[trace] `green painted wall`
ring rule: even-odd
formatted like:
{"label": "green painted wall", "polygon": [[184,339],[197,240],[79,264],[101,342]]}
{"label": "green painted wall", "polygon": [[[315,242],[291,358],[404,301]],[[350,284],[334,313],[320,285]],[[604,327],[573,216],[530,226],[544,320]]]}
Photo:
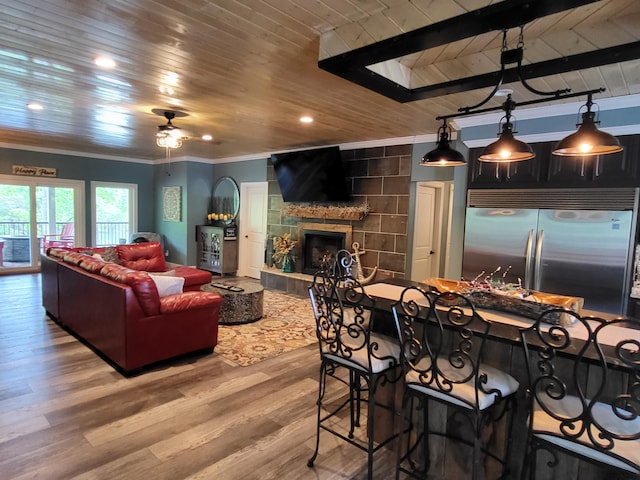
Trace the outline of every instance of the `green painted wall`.
{"label": "green painted wall", "polygon": [[242,182],[258,182],[267,181],[267,169],[268,159],[258,159],[254,160],[216,164],[213,169],[214,177],[214,182],[224,176],[229,176],[236,182],[239,188]]}
{"label": "green painted wall", "polygon": [[[206,222],[213,183],[213,165],[196,162],[173,162],[175,163],[158,165],[154,167],[155,177],[155,190],[153,201],[155,208],[155,226],[153,231],[163,234],[165,238],[165,247],[169,253],[168,260],[172,262],[187,265],[196,265],[197,247],[195,236],[195,227]],[[163,187],[180,186],[182,190],[182,213],[180,222],[163,220],[162,201]]]}

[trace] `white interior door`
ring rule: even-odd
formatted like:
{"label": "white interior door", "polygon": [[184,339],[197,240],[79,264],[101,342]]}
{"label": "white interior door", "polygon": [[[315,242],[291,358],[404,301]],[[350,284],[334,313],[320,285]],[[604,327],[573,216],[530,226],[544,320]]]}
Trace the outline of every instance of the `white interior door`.
{"label": "white interior door", "polygon": [[264,265],[265,245],[267,230],[268,182],[246,182],[240,184],[240,205],[238,275],[259,279],[261,271]]}
{"label": "white interior door", "polygon": [[417,184],[413,242],[411,280],[421,281],[425,279],[439,275],[441,253],[440,248],[442,233],[442,198],[444,186],[441,182],[426,182]]}

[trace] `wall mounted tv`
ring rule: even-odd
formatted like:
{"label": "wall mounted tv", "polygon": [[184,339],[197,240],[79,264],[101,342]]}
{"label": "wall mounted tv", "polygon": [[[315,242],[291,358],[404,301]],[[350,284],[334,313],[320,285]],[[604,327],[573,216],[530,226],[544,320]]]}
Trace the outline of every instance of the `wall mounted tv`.
{"label": "wall mounted tv", "polygon": [[270,155],[277,179],[285,202],[349,202],[351,197],[344,172],[339,146]]}

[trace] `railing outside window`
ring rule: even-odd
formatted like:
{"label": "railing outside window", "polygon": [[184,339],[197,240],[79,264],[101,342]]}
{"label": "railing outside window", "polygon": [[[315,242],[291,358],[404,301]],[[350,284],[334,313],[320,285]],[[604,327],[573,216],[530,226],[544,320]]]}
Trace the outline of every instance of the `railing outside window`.
{"label": "railing outside window", "polygon": [[128,242],[129,232],[129,226],[128,222],[96,222],[96,237],[95,242],[96,246],[109,246]]}
{"label": "railing outside window", "polygon": [[[95,242],[96,246],[105,246],[114,245],[127,242],[129,235],[129,226],[127,222],[98,222],[96,225],[96,237]],[[16,236],[21,237],[30,235],[30,222],[0,222],[0,237],[5,236]],[[41,237],[49,233],[48,228],[49,224],[46,222],[37,222],[37,237]],[[69,222],[60,222],[56,224],[56,233],[62,232],[62,227]]]}

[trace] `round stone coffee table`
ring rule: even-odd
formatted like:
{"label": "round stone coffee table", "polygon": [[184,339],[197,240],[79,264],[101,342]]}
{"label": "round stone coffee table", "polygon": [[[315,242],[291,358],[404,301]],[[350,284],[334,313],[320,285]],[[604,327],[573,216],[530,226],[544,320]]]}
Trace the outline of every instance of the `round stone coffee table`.
{"label": "round stone coffee table", "polygon": [[223,301],[219,316],[219,324],[237,324],[250,323],[260,319],[263,314],[263,297],[264,287],[256,282],[241,280],[215,281],[215,279],[209,284],[205,284],[199,288],[203,291],[214,292],[219,294],[223,297]]}

